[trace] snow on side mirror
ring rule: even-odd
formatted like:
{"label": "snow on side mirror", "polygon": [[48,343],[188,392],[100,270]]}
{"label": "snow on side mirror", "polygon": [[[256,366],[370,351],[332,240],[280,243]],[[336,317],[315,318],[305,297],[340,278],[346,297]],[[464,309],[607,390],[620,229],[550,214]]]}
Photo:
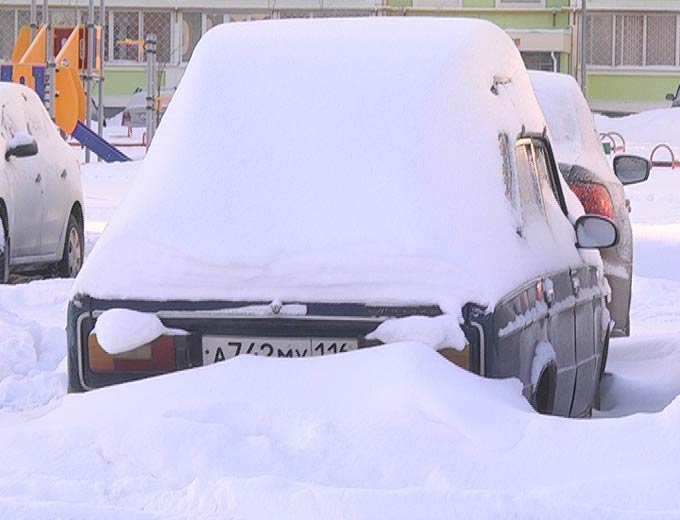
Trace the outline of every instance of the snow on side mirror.
{"label": "snow on side mirror", "polygon": [[10,157],[14,156],[18,158],[29,157],[37,155],[38,151],[38,145],[34,138],[29,134],[22,132],[18,132],[8,141],[4,160],[9,161]]}
{"label": "snow on side mirror", "polygon": [[651,162],[647,159],[642,157],[631,155],[619,155],[614,158],[613,166],[615,174],[623,185],[628,185],[643,182],[647,180],[649,176],[651,168]]}
{"label": "snow on side mirror", "polygon": [[94,332],[96,333],[98,342],[105,351],[111,355],[119,354],[130,351],[155,340],[164,335],[187,335],[186,330],[166,328],[156,314],[118,308],[108,310],[101,314],[97,319]]}
{"label": "snow on side mirror", "polygon": [[668,101],[672,102],[676,99],[675,98],[674,94],[670,93],[667,93],[665,99]]}
{"label": "snow on side mirror", "polygon": [[576,247],[584,249],[602,249],[612,247],[618,243],[619,237],[618,230],[616,226],[612,221],[605,217],[597,215],[583,215],[577,219],[575,226],[577,240]]}

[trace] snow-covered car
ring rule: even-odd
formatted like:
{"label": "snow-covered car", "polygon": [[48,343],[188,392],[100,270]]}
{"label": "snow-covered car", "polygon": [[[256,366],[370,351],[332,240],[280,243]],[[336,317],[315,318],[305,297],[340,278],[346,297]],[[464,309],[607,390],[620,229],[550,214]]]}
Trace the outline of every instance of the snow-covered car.
{"label": "snow-covered car", "polygon": [[0,167],[0,217],[3,231],[0,235],[0,283],[7,282],[10,271],[39,270],[50,270],[63,277],[75,277],[83,263],[83,198],[79,163],[69,146],[61,137],[37,95],[30,89],[22,85],[0,82],[0,137],[4,151],[4,159]]}
{"label": "snow-covered car", "polygon": [[529,71],[530,77],[551,133],[554,152],[562,174],[572,191],[577,195],[586,212],[605,216],[615,222],[619,231],[619,242],[615,247],[601,250],[605,275],[611,289],[611,295],[608,306],[613,323],[612,336],[630,336],[630,313],[633,261],[633,244],[632,229],[629,218],[630,206],[623,189],[623,184],[632,184],[644,181],[648,178],[651,166],[647,159],[629,155],[620,155],[614,158],[613,168],[605,154],[594,124],[592,113],[575,79],[569,75],[550,72]]}
{"label": "snow-covered car", "polygon": [[[422,342],[462,367],[487,377],[520,379],[526,396],[540,412],[577,416],[588,414],[596,391],[610,322],[605,307],[606,286],[598,253],[584,248],[610,247],[619,239],[614,223],[600,216],[587,216],[560,177],[542,115],[517,48],[498,26],[479,20],[375,17],[369,19],[301,20],[225,25],[210,30],[199,43],[142,168],[141,175],[94,248],[74,284],[68,312],[69,390],[83,391],[183,369],[206,366],[244,354],[284,358],[300,358],[339,353],[406,340]],[[342,392],[343,381],[329,381],[329,388],[314,391]]]}

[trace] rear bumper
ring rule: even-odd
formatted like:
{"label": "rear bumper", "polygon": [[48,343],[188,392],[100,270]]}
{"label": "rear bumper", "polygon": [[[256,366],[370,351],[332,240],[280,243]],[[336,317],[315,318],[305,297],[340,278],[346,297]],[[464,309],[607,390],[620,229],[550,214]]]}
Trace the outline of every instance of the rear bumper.
{"label": "rear bumper", "polygon": [[377,345],[376,341],[367,341],[365,337],[386,319],[417,314],[432,316],[441,315],[441,310],[435,306],[399,308],[378,307],[350,304],[308,304],[308,315],[295,316],[273,315],[261,316],[227,314],[219,311],[232,305],[236,308],[245,305],[220,302],[162,302],[96,301],[89,298],[75,299],[69,303],[67,333],[68,338],[69,392],[80,392],[154,376],[161,373],[100,373],[90,370],[88,339],[99,315],[109,308],[123,307],[144,312],[155,312],[166,326],[186,330],[191,334],[179,338],[175,345],[176,363],[175,371],[203,365],[202,336],[206,335],[278,337],[299,337],[322,338],[335,337],[356,338],[360,348]]}

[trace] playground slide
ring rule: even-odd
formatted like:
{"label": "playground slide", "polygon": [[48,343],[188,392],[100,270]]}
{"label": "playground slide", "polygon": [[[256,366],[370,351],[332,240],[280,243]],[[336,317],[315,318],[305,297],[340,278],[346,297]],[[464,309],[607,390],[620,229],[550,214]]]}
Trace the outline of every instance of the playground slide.
{"label": "playground slide", "polygon": [[71,134],[75,139],[102,159],[107,162],[122,162],[131,160],[128,156],[123,153],[114,146],[102,138],[95,132],[79,121],[78,121],[74,129]]}
{"label": "playground slide", "polygon": [[[55,71],[56,95],[54,120],[61,130],[70,135],[106,162],[127,161],[131,159],[90,129],[84,124],[87,102],[79,74],[79,65],[82,60],[79,53],[83,42],[84,26],[78,26],[74,28],[55,28],[58,37],[69,36],[61,41],[61,47],[55,58],[57,65]],[[9,81],[23,84],[32,88],[43,98],[45,90],[46,62],[45,58],[47,30],[46,26],[42,26],[32,41],[30,37],[30,28],[26,26],[21,29],[13,54],[13,63],[0,66],[0,81]],[[101,65],[97,56],[97,68]]]}

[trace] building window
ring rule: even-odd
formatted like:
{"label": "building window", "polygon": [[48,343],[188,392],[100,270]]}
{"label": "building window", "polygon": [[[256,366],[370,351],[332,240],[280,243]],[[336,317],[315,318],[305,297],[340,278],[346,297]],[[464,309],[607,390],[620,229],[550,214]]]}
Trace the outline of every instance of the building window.
{"label": "building window", "polygon": [[181,57],[183,62],[188,62],[198,42],[202,35],[202,13],[198,12],[182,12],[182,48]]}
{"label": "building window", "polygon": [[0,59],[4,61],[9,61],[13,52],[16,35],[15,22],[15,9],[0,9]]}
{"label": "building window", "polygon": [[642,44],[644,32],[644,16],[640,15],[620,15],[616,16],[615,49],[615,65],[630,66],[643,66],[643,46]]}
{"label": "building window", "polygon": [[[73,27],[78,24],[78,10],[74,9],[56,8],[49,7],[48,14],[51,24],[54,26],[64,26]],[[85,23],[87,19],[85,17],[83,23]]]}
{"label": "building window", "polygon": [[[142,39],[140,33],[140,17],[138,11],[112,11],[113,19],[113,60],[118,61],[139,61],[140,57],[140,53],[139,44],[132,43]],[[122,43],[127,40],[129,43]]]}
{"label": "building window", "polygon": [[664,14],[638,15],[625,15],[606,13],[595,13],[590,16],[587,31],[587,64],[609,67],[678,67],[677,46],[677,30],[680,22],[677,15]]}
{"label": "building window", "polygon": [[551,52],[534,52],[522,51],[521,55],[524,61],[526,68],[532,70],[548,71],[559,72],[561,55],[559,52],[549,53]]}
{"label": "building window", "polygon": [[612,66],[613,62],[613,44],[612,40],[613,34],[613,23],[614,17],[610,14],[594,14],[588,17],[587,38],[587,60],[590,65],[597,65]]}
{"label": "building window", "polygon": [[680,65],[676,63],[676,55],[678,17],[673,15],[652,15],[647,17],[646,46],[646,64],[652,66],[656,65],[667,66]]}
{"label": "building window", "polygon": [[224,18],[225,18],[223,14],[214,14],[206,14],[206,31],[210,30],[214,26],[224,23]]}
{"label": "building window", "polygon": [[145,37],[152,33],[156,35],[157,47],[157,61],[160,63],[166,63],[170,62],[171,52],[171,13],[158,11],[146,11],[142,13],[143,23],[143,36]]}

